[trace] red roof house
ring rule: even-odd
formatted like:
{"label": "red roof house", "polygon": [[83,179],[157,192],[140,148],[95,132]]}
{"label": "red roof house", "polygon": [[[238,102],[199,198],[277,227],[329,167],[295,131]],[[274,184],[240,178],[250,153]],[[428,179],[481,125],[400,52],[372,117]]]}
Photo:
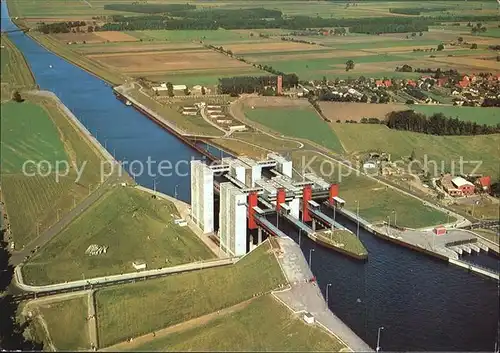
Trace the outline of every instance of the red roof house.
{"label": "red roof house", "polygon": [[491,182],[491,177],[489,176],[484,176],[479,178],[475,181],[479,188],[480,188],[484,191],[488,191],[490,190]]}

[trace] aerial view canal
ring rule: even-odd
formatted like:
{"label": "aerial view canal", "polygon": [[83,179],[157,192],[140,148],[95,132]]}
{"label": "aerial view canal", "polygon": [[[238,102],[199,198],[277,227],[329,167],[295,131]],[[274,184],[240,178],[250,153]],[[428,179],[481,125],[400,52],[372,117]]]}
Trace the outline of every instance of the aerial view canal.
{"label": "aerial view canal", "polygon": [[[329,304],[331,310],[371,346],[375,347],[378,327],[383,326],[381,341],[382,350],[479,351],[493,351],[498,337],[498,286],[496,282],[470,273],[419,253],[387,242],[361,230],[360,237],[369,252],[368,262],[355,261],[316,245],[305,237],[301,237],[301,246],[307,258],[310,249],[315,249],[312,255],[312,269],[323,292],[330,282]],[[200,155],[135,110],[116,99],[110,86],[98,78],[48,51],[22,32],[11,32],[9,37],[24,55],[41,89],[54,92],[100,142],[120,161],[168,160],[173,163],[202,157]],[[157,189],[172,196],[176,190],[179,198],[190,201],[190,177],[174,175],[156,178]],[[17,28],[9,19],[6,3],[1,2],[1,25],[3,31]],[[139,184],[149,187],[153,187],[153,178],[145,173],[135,179]],[[296,230],[285,222],[280,222],[280,228],[297,241],[298,237]],[[336,219],[355,231],[356,225],[338,215]],[[187,162],[179,166],[180,171],[187,174],[190,170]]]}

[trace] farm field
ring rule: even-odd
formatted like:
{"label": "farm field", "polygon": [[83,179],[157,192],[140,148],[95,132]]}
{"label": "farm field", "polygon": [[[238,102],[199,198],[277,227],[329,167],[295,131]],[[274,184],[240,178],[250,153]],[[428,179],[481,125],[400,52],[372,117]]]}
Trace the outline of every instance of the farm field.
{"label": "farm field", "polygon": [[[59,350],[66,351],[87,350],[91,349],[89,341],[88,323],[86,319],[88,315],[88,295],[81,295],[83,296],[62,299],[61,301],[51,302],[31,303],[27,309],[35,312],[36,319],[35,320],[36,333],[38,337],[44,341],[44,348],[51,344]],[[42,319],[44,321],[48,330],[48,338],[43,324],[41,324]]]}
{"label": "farm field", "polygon": [[390,189],[374,180],[362,175],[356,175],[356,171],[350,171],[345,167],[335,162],[328,160],[312,151],[296,151],[292,153],[295,168],[301,171],[308,166],[319,176],[331,182],[339,183],[339,196],[346,201],[346,209],[356,212],[356,201],[359,201],[359,215],[370,222],[376,223],[385,221],[389,215],[396,209],[398,225],[411,228],[420,228],[445,223],[447,219],[447,215],[423,204],[418,200],[394,190]]}
{"label": "farm field", "polygon": [[[10,102],[2,105],[2,173],[3,195],[16,249],[20,249],[39,234],[52,225],[78,202],[88,195],[89,188],[97,186],[100,179],[98,174],[101,157],[80,134],[68,119],[59,109],[53,101],[30,97],[30,101],[19,103]],[[47,160],[38,173],[32,166],[27,165],[26,172],[35,174],[32,176],[24,175],[22,168],[24,161],[30,159],[36,161]],[[72,166],[68,171],[61,163],[59,180],[53,170],[57,161],[66,161]],[[77,173],[73,166],[81,167],[85,160],[87,164],[77,184]]]}
{"label": "farm field", "polygon": [[[435,166],[431,163],[436,162],[437,174],[444,172],[440,169],[450,170],[452,161],[456,164],[454,168],[458,169],[460,158],[470,163],[464,164],[464,173],[472,171],[476,164],[471,161],[482,161],[482,165],[477,172],[499,177],[498,159],[500,140],[500,134],[469,136],[437,136],[404,131],[391,130],[384,125],[372,124],[331,123],[331,127],[336,133],[348,153],[357,154],[366,154],[371,151],[377,151],[390,153],[392,162],[409,157],[414,150],[416,159],[423,161],[426,157],[432,174]],[[455,174],[460,174],[460,170],[455,170]]]}
{"label": "farm field", "polygon": [[[180,227],[174,224],[174,217],[179,217],[175,206],[166,200],[154,199],[148,194],[133,188],[118,188],[110,191],[95,203],[50,242],[23,266],[23,275],[26,282],[35,285],[44,285],[81,279],[83,277],[90,278],[135,271],[131,262],[138,260],[144,261],[149,269],[167,267],[212,258],[212,253],[188,227]],[[94,256],[84,254],[90,243],[108,247],[107,253]]]}
{"label": "farm field", "polygon": [[215,319],[207,323],[169,334],[163,337],[159,337],[141,345],[136,345],[132,350],[147,351],[164,351],[168,349],[176,351],[205,351],[209,350],[222,351],[240,351],[244,350],[259,351],[338,351],[346,347],[336,339],[318,327],[305,324],[300,317],[292,314],[289,310],[270,295],[266,295],[253,300],[243,308],[237,311]]}
{"label": "farm field", "polygon": [[[107,289],[97,290],[96,295],[98,331],[101,346],[103,347],[124,341],[130,337],[135,337],[231,306],[251,298],[254,294],[267,292],[278,287],[286,281],[267,241],[234,265],[173,275],[160,279],[118,286]],[[266,276],[261,275],[266,272]]]}
{"label": "farm field", "polygon": [[[335,152],[342,152],[343,150],[338,138],[316,112],[312,106],[306,101],[294,101],[286,98],[280,99],[274,99],[267,97],[263,97],[259,100],[249,101],[245,101],[244,112],[247,118],[280,134],[286,136],[309,140]],[[258,105],[254,105],[254,102],[258,102]]]}
{"label": "farm field", "polygon": [[427,105],[412,105],[411,109],[429,116],[436,113],[441,113],[448,117],[455,118],[466,121],[472,121],[479,124],[496,125],[500,123],[500,109],[495,108],[473,107],[449,106]]}

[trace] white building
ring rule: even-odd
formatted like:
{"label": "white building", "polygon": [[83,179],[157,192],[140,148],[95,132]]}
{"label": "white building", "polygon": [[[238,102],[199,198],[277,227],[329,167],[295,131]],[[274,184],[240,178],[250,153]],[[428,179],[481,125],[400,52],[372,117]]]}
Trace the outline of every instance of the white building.
{"label": "white building", "polygon": [[213,171],[206,165],[200,161],[191,161],[191,203],[192,207],[191,216],[195,224],[201,228],[204,234],[213,233],[214,229],[214,223],[213,216],[214,212],[213,205],[214,205],[213,176]]}
{"label": "white building", "polygon": [[247,195],[230,182],[220,184],[220,202],[219,225],[219,239],[222,250],[232,256],[239,256],[246,254],[247,240],[247,210],[246,201]]}

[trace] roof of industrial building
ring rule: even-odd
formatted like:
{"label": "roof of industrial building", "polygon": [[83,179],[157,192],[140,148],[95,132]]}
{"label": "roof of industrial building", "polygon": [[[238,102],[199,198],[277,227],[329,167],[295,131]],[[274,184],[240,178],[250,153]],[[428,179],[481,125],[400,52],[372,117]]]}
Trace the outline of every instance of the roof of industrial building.
{"label": "roof of industrial building", "polygon": [[463,186],[470,185],[468,186],[473,186],[473,184],[465,179],[461,177],[456,177],[452,179],[452,183],[457,187],[459,188]]}

